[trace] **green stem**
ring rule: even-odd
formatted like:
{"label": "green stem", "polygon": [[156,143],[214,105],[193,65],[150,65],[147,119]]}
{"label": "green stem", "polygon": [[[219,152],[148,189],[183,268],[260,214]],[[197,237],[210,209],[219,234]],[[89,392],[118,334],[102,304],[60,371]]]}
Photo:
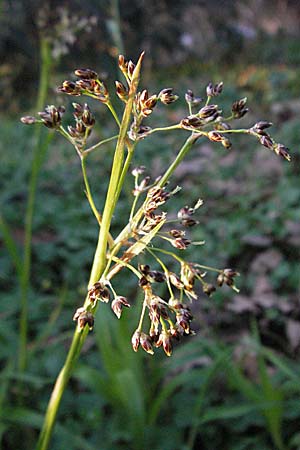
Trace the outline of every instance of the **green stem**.
{"label": "green stem", "polygon": [[[98,281],[102,274],[106,263],[106,251],[108,240],[111,219],[116,205],[116,194],[122,166],[124,150],[126,143],[127,133],[130,123],[131,113],[136,91],[138,86],[139,76],[143,55],[142,53],[133,73],[129,98],[124,111],[120,132],[115,152],[103,215],[101,227],[99,233],[99,237],[90,276],[89,285],[91,285]],[[73,369],[75,363],[79,355],[84,342],[88,333],[88,326],[80,331],[77,325],[73,338],[65,363],[58,376],[48,405],[42,430],[41,431],[36,450],[47,450],[51,437],[61,399]],[[89,300],[88,295],[83,306],[88,307]]]}
{"label": "green stem", "polygon": [[[21,372],[25,370],[27,363],[27,345],[28,323],[28,299],[31,264],[32,242],[32,234],[33,214],[37,187],[38,175],[48,147],[49,143],[54,134],[48,134],[42,145],[42,132],[41,127],[37,127],[36,136],[28,190],[28,197],[25,216],[25,227],[24,248],[23,265],[20,285],[21,293],[21,304],[20,321],[19,344],[18,367]],[[50,46],[48,41],[42,38],[40,46],[41,60],[41,67],[39,89],[37,103],[37,110],[42,109],[44,103],[46,98],[48,89],[51,64]]]}
{"label": "green stem", "polygon": [[[80,153],[81,164],[84,183],[86,191],[85,192],[92,211],[94,214],[99,225],[100,226],[101,226],[102,220],[101,214],[99,212],[94,202],[89,183],[87,175],[86,166],[86,157],[87,156],[82,153]],[[109,246],[112,246],[114,242],[112,236],[109,234],[108,238]]]}
{"label": "green stem", "polygon": [[120,194],[123,186],[124,184],[125,178],[129,168],[131,161],[133,157],[135,148],[137,144],[137,141],[133,144],[129,143],[127,139],[127,155],[123,166],[118,185],[116,193],[117,201],[118,199]]}
{"label": "green stem", "polygon": [[200,137],[199,134],[191,134],[184,144],[173,162],[166,171],[165,173],[159,181],[158,184],[162,188],[167,182],[173,173],[189,151],[193,145],[197,140]]}
{"label": "green stem", "polygon": [[86,195],[91,208],[96,218],[100,226],[101,224],[101,216],[96,207],[94,202],[89,183],[86,170],[86,159],[84,155],[82,155],[81,160],[81,164],[83,177],[86,191]]}
{"label": "green stem", "polygon": [[87,149],[82,152],[84,155],[88,154],[92,152],[102,145],[118,138],[118,135],[116,135],[109,138],[103,140],[99,142],[93,146]]}
{"label": "green stem", "polygon": [[159,127],[151,129],[148,133],[148,135],[152,134],[159,131],[168,131],[178,129],[182,129],[180,124],[174,124],[176,125],[172,125],[164,127]]}
{"label": "green stem", "polygon": [[[157,186],[163,187],[167,182],[180,163],[184,158],[189,151],[200,136],[200,134],[191,134],[187,139],[184,144],[179,151],[175,159],[166,171],[165,173],[159,181]],[[142,217],[144,212],[143,205],[142,205],[137,212],[133,218],[131,223],[130,223],[123,229],[119,235],[115,240],[115,246],[120,247],[123,241],[127,239],[130,235],[132,228],[134,228]]]}
{"label": "green stem", "polygon": [[119,127],[121,126],[120,121],[114,108],[110,101],[106,103],[106,104],[114,118],[116,122]]}
{"label": "green stem", "polygon": [[73,367],[78,355],[78,351],[81,346],[82,334],[76,330],[72,342],[71,346],[64,365],[57,379],[49,401],[47,411],[44,420],[44,424],[40,434],[39,439],[37,445],[37,450],[47,450],[53,430],[57,413],[63,393],[67,384]]}
{"label": "green stem", "polygon": [[[94,202],[89,183],[86,170],[86,157],[87,156],[82,153],[81,154],[81,160],[82,172],[86,191],[86,195],[91,208],[96,218],[99,225],[100,226],[101,226],[102,220],[101,214],[99,212]],[[114,242],[113,238],[109,232],[108,239],[108,243],[109,247],[113,246]]]}
{"label": "green stem", "polygon": [[[124,157],[124,151],[127,141],[127,134],[130,124],[132,110],[139,79],[139,75],[143,54],[142,54],[134,71],[130,89],[128,101],[127,101],[123,116],[116,148],[112,167],[110,180],[107,193],[106,200],[103,212],[102,223],[99,236],[89,283],[91,285],[98,281],[105,267],[106,259],[106,254],[107,240],[113,213],[122,187],[120,183],[124,181],[124,169],[122,172],[122,168]],[[129,164],[127,160],[127,167]]]}
{"label": "green stem", "polygon": [[152,251],[156,251],[170,256],[179,262],[180,264],[185,262],[184,259],[180,258],[179,256],[174,253],[170,251],[164,250],[166,249],[160,248],[152,247]]}
{"label": "green stem", "polygon": [[139,322],[137,329],[139,331],[143,330],[142,329],[143,322],[146,310],[147,305],[147,301],[145,299],[143,302],[142,309]]}

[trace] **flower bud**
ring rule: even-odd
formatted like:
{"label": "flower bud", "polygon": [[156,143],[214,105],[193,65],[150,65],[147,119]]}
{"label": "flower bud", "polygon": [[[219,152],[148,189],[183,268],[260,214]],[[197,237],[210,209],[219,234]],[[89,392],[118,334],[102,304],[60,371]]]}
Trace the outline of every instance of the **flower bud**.
{"label": "flower bud", "polygon": [[216,291],[216,289],[214,285],[209,283],[207,283],[203,285],[203,292],[209,296],[210,297],[212,293]]}
{"label": "flower bud", "polygon": [[229,149],[232,145],[231,141],[226,137],[224,135],[221,141],[221,145],[222,144],[224,148]]}
{"label": "flower bud", "polygon": [[162,344],[164,351],[167,356],[171,356],[172,352],[172,346],[171,337],[169,333],[165,332],[163,332],[162,335]]}
{"label": "flower bud", "polygon": [[195,115],[191,115],[180,121],[182,122],[180,123],[182,127],[183,128],[190,128],[190,127],[194,128],[198,128],[202,126],[203,124],[202,120],[197,116]]}
{"label": "flower bud", "polygon": [[35,117],[31,116],[23,116],[25,117],[21,117],[20,121],[24,124],[31,125],[29,124],[33,124],[37,122],[37,119]]}
{"label": "flower bud", "polygon": [[80,96],[82,92],[82,90],[77,84],[77,83],[71,81],[65,80],[62,85],[58,87],[58,91],[69,95]]}
{"label": "flower bud", "polygon": [[93,127],[95,123],[95,119],[90,110],[90,109],[87,104],[85,104],[83,110],[82,114],[81,119],[83,123],[86,127]]}
{"label": "flower bud", "polygon": [[76,76],[82,79],[88,80],[89,79],[95,80],[98,79],[98,73],[90,69],[76,69],[74,73],[75,73]]}
{"label": "flower bud", "polygon": [[244,97],[244,98],[237,101],[233,103],[232,108],[233,117],[236,119],[238,119],[244,116],[249,110],[249,109],[245,107],[245,105],[247,101],[247,97]]}
{"label": "flower bud", "polygon": [[142,332],[140,336],[140,344],[143,349],[143,350],[152,355],[154,354],[153,348],[152,345],[152,341],[150,337],[150,336],[145,333]]}
{"label": "flower bud", "polygon": [[144,166],[137,166],[139,167],[135,167],[131,172],[131,174],[135,177],[144,173],[146,169],[146,167]]}
{"label": "flower bud", "polygon": [[200,119],[205,119],[215,116],[216,112],[218,115],[218,106],[216,105],[207,105],[200,109],[198,115]]}
{"label": "flower bud", "polygon": [[221,142],[223,139],[224,138],[222,134],[217,132],[218,131],[211,131],[209,132],[208,133],[208,137],[210,141],[217,142]]}
{"label": "flower bud", "polygon": [[94,323],[94,317],[92,313],[85,310],[86,309],[82,307],[77,309],[73,317],[73,320],[78,322],[78,325],[80,330],[84,329],[85,325],[88,325],[89,329],[92,330]]}
{"label": "flower bud", "polygon": [[267,148],[272,150],[274,145],[274,143],[271,137],[267,134],[262,136],[259,138],[260,143]]}
{"label": "flower bud", "polygon": [[132,348],[136,353],[139,347],[140,343],[141,332],[137,329],[132,336],[131,340]]}
{"label": "flower bud", "polygon": [[289,161],[291,160],[291,157],[289,153],[289,149],[282,144],[276,144],[274,148],[274,150],[278,155],[283,157],[284,158]]}
{"label": "flower bud", "polygon": [[98,300],[99,300],[106,303],[110,300],[110,293],[107,287],[101,282],[96,282],[88,291],[88,295],[90,300],[92,303]]}
{"label": "flower bud", "polygon": [[192,106],[198,106],[203,100],[203,99],[199,97],[195,97],[193,91],[191,90],[187,90],[186,95],[185,93],[185,98],[186,102]]}
{"label": "flower bud", "polygon": [[223,88],[223,82],[221,82],[217,84],[214,85],[210,82],[207,87],[206,90],[207,96],[212,97],[217,96],[222,92]]}
{"label": "flower bud", "polygon": [[171,244],[176,248],[181,250],[185,250],[191,243],[191,241],[185,238],[177,238],[172,240],[171,239]]}
{"label": "flower bud", "polygon": [[158,99],[163,103],[167,105],[172,103],[176,101],[178,98],[178,96],[174,94],[173,93],[173,88],[166,88],[162,90],[161,90],[159,94],[158,95]]}
{"label": "flower bud", "polygon": [[127,308],[131,306],[130,304],[125,297],[121,296],[117,296],[119,297],[115,297],[111,304],[111,307],[116,316],[120,319],[122,312],[122,310],[123,306],[127,307]]}
{"label": "flower bud", "polygon": [[178,274],[172,273],[174,272],[169,272],[168,276],[170,281],[176,288],[180,290],[184,288],[184,284],[177,275]]}
{"label": "flower bud", "polygon": [[118,81],[115,81],[116,88],[116,92],[118,96],[121,100],[126,102],[128,99],[128,91],[124,84]]}
{"label": "flower bud", "polygon": [[130,60],[128,63],[127,70],[127,74],[129,78],[130,79],[131,79],[135,68],[135,64]]}

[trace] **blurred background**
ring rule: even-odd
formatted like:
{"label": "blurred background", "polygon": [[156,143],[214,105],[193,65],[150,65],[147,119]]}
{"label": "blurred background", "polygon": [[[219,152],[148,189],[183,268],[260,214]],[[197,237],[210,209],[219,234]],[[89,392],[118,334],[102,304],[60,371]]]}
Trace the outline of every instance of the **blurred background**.
{"label": "blurred background", "polygon": [[[300,233],[299,145],[300,141],[300,2],[295,0],[205,1],[138,0],[38,1],[2,0],[0,4],[0,69],[1,149],[0,182],[1,187],[0,246],[1,321],[0,330],[0,429],[1,449],[30,449],[34,447],[54,380],[63,363],[73,331],[72,315],[83,299],[97,237],[97,227],[84,194],[79,161],[72,147],[60,137],[20,124],[19,117],[42,110],[46,104],[64,104],[70,118],[72,98],[58,94],[56,88],[64,79],[72,79],[74,68],[88,67],[101,73],[110,89],[118,77],[116,58],[119,52],[134,60],[145,50],[142,85],[152,93],[171,86],[181,98],[167,108],[160,108],[149,123],[162,126],[174,123],[187,115],[184,93],[191,88],[197,96],[204,96],[208,82],[224,81],[224,90],[218,101],[223,110],[230,111],[232,102],[246,96],[250,111],[241,121],[241,126],[253,125],[258,119],[274,122],[273,137],[291,149],[292,163],[278,158],[249,136],[233,139],[233,148],[229,151],[207,142],[200,142],[176,172],[173,183],[184,187],[171,206],[193,205],[200,196],[205,201],[198,214],[200,225],[191,231],[194,240],[205,240],[206,244],[188,251],[187,259],[216,267],[235,267],[239,272],[240,295],[227,288],[209,298],[200,297],[192,306],[197,334],[179,343],[170,359],[158,351],[153,357],[131,349],[130,338],[138,320],[140,296],[134,279],[120,274],[120,285],[133,306],[118,322],[106,305],[99,308],[95,329],[90,335],[63,399],[50,449],[117,450],[245,450],[300,449],[300,366],[299,250]],[[159,175],[186,137],[185,131],[168,135],[154,135],[144,141],[134,163],[145,165],[152,177]],[[90,156],[88,168],[97,203],[101,208],[113,147],[108,146]],[[115,134],[115,126],[102,106],[90,100],[89,105],[96,114],[95,141]],[[128,213],[133,180],[129,177],[114,223],[115,233],[122,225],[122,217]]]}

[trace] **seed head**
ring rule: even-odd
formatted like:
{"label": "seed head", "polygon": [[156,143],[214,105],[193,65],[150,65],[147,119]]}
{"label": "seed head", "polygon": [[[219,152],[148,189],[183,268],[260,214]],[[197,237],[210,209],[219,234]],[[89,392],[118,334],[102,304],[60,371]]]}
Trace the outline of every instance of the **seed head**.
{"label": "seed head", "polygon": [[200,109],[198,115],[200,119],[206,119],[211,118],[215,119],[219,114],[218,107],[218,105],[207,105]]}
{"label": "seed head", "polygon": [[25,117],[21,117],[20,121],[24,124],[31,125],[29,124],[33,124],[37,122],[37,119],[35,117],[31,116],[23,116]]}
{"label": "seed head", "polygon": [[206,90],[207,96],[212,97],[218,96],[222,91],[223,89],[223,82],[221,82],[217,84],[213,85],[214,84],[210,82],[206,88]]}
{"label": "seed head", "polygon": [[209,298],[212,294],[212,293],[216,291],[216,287],[213,284],[207,283],[203,285],[203,292],[209,296]]}
{"label": "seed head", "polygon": [[58,87],[58,91],[66,94],[75,96],[79,96],[82,94],[82,90],[77,84],[77,83],[71,81],[65,80],[62,85]]}
{"label": "seed head", "polygon": [[98,73],[90,69],[85,69],[85,68],[83,69],[76,69],[75,72],[74,72],[76,76],[82,79],[89,80],[91,79],[94,80],[98,79]]}
{"label": "seed head", "polygon": [[57,107],[53,105],[49,105],[47,106],[46,106],[44,111],[38,113],[42,121],[46,127],[53,129],[57,129],[60,127],[63,113],[65,112],[65,108],[63,106]]}
{"label": "seed head", "polygon": [[173,88],[164,88],[166,89],[161,90],[159,94],[158,95],[158,99],[163,103],[167,105],[170,104],[174,102],[178,99],[178,96],[173,93]]}
{"label": "seed head", "polygon": [[203,121],[196,115],[190,115],[182,120],[180,123],[181,127],[184,128],[193,128],[197,129],[203,125]]}
{"label": "seed head", "polygon": [[208,137],[210,141],[217,142],[222,142],[223,138],[224,138],[222,134],[217,132],[218,131],[211,131],[209,132],[208,133]]}
{"label": "seed head", "polygon": [[180,290],[184,288],[184,284],[178,276],[178,275],[172,272],[169,272],[168,275],[170,281],[176,288]]}
{"label": "seed head", "polygon": [[118,81],[115,81],[116,88],[116,92],[118,96],[122,101],[126,102],[128,99],[128,90],[124,85],[124,84]]}
{"label": "seed head", "polygon": [[289,153],[289,149],[282,144],[276,144],[274,148],[275,153],[276,153],[284,158],[289,161],[291,160],[291,157]]}
{"label": "seed head", "polygon": [[192,106],[198,106],[203,100],[203,99],[199,97],[195,97],[193,91],[191,90],[187,90],[186,95],[185,93],[185,98],[186,102]]}
{"label": "seed head", "polygon": [[77,321],[80,330],[84,329],[85,325],[88,325],[89,329],[92,330],[94,323],[94,317],[92,313],[85,310],[86,309],[82,307],[77,309],[73,317],[73,321]]}
{"label": "seed head", "polygon": [[137,329],[132,336],[131,340],[132,348],[136,353],[139,347],[140,343],[141,332]]}
{"label": "seed head", "polygon": [[89,106],[86,103],[83,108],[81,119],[83,124],[87,127],[89,128],[94,126],[95,122],[95,119],[90,110]]}
{"label": "seed head", "polygon": [[181,250],[185,250],[191,243],[191,241],[185,238],[180,238],[182,237],[171,240],[171,244],[176,248]]}
{"label": "seed head", "polygon": [[106,303],[110,300],[110,294],[108,288],[101,282],[96,282],[88,291],[89,298],[92,303],[93,303],[98,300],[99,300]]}
{"label": "seed head", "polygon": [[244,97],[244,98],[237,101],[233,103],[232,108],[233,117],[236,119],[238,119],[244,116],[249,110],[249,109],[245,107],[245,105],[247,101],[247,97]]}
{"label": "seed head", "polygon": [[273,150],[274,143],[271,137],[267,134],[265,134],[259,138],[260,143],[267,148]]}
{"label": "seed head", "polygon": [[152,355],[154,354],[153,348],[152,345],[152,341],[150,337],[150,336],[145,333],[142,332],[140,336],[140,344],[144,351]]}
{"label": "seed head", "polygon": [[116,316],[120,319],[122,312],[123,306],[127,307],[128,309],[131,305],[130,304],[125,297],[122,296],[118,296],[112,301],[111,306],[111,307]]}

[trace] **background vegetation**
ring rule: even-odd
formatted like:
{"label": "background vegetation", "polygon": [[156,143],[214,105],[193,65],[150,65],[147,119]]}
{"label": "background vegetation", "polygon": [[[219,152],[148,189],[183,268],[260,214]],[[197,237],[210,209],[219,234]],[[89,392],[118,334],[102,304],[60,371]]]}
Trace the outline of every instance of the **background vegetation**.
{"label": "background vegetation", "polygon": [[[50,2],[42,9],[38,1],[2,0],[0,21],[1,161],[0,282],[1,286],[0,365],[0,436],[3,449],[30,449],[34,447],[53,382],[63,362],[73,330],[72,316],[84,295],[97,234],[97,226],[85,199],[79,164],[71,147],[58,138],[49,139],[47,131],[38,135],[18,121],[20,116],[43,108],[40,102],[68,105],[68,100],[54,90],[76,68],[86,66],[108,75],[108,85],[116,78],[115,56],[121,51],[134,60],[142,48],[146,50],[143,85],[153,92],[172,85],[182,99],[168,109],[168,116],[156,116],[157,123],[172,123],[183,114],[185,90],[191,89],[198,95],[204,95],[206,83],[223,80],[225,88],[219,103],[229,108],[232,101],[247,96],[251,111],[243,120],[249,125],[257,119],[271,120],[277,126],[273,137],[291,148],[292,163],[282,161],[250,139],[235,139],[233,149],[229,151],[201,142],[177,171],[174,182],[184,187],[180,197],[180,204],[192,204],[200,195],[205,202],[199,213],[201,224],[194,232],[195,240],[205,239],[206,245],[198,248],[196,257],[208,265],[237,268],[241,274],[239,296],[228,290],[208,299],[201,297],[193,306],[193,313],[198,319],[197,334],[179,345],[171,359],[157,353],[154,357],[132,351],[129,341],[137,319],[138,308],[132,307],[119,322],[105,305],[99,309],[95,330],[89,338],[63,401],[51,449],[119,450],[123,449],[192,450],[300,449],[299,354],[300,334],[299,283],[300,207],[299,170],[299,110],[300,73],[299,28],[300,8],[298,2],[284,0],[220,1],[156,1],[88,1]],[[19,362],[21,296],[24,291],[24,234],[33,160],[38,174],[33,224],[28,319],[29,344],[26,363]],[[157,175],[178,147],[181,133],[165,138],[156,136],[145,141],[136,162],[145,164],[151,174]],[[101,206],[104,193],[104,180],[110,168],[112,150],[109,146],[90,157],[89,166],[92,185]],[[97,104],[96,136],[105,138],[113,132],[109,118]],[[128,276],[119,281],[131,302],[139,306],[138,290]],[[115,217],[115,230],[120,225],[119,220],[127,210],[133,182],[129,179],[126,191],[121,198],[119,215]]]}

